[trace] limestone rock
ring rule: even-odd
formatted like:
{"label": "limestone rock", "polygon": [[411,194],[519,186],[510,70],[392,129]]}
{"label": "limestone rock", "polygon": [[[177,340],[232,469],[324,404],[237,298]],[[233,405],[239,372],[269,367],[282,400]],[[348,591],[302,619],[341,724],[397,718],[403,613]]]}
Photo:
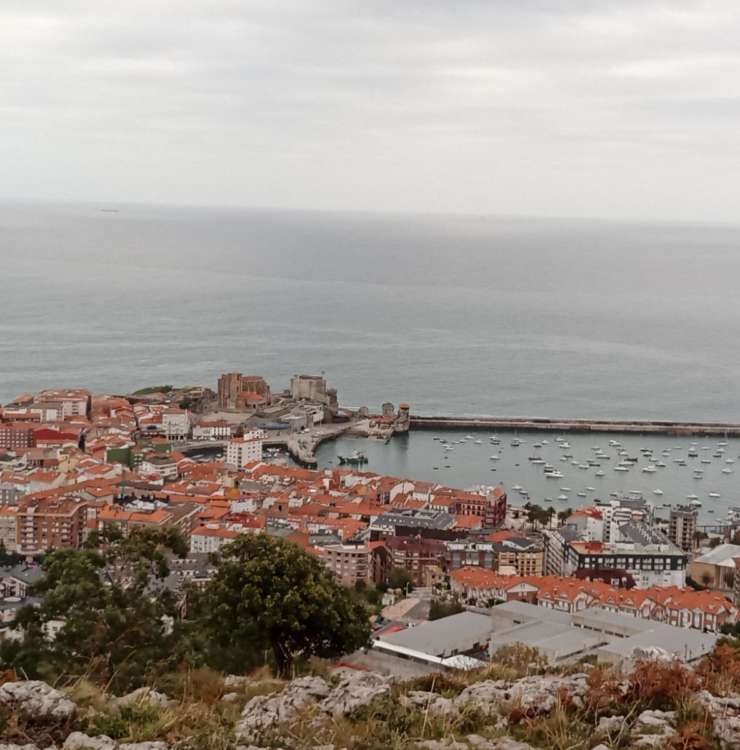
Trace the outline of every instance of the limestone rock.
{"label": "limestone rock", "polygon": [[653,661],[670,662],[674,661],[676,657],[669,652],[657,646],[648,646],[644,647],[634,647],[629,657],[634,661],[643,661],[648,660]]}
{"label": "limestone rock", "polygon": [[234,692],[226,693],[220,698],[221,702],[228,703],[237,701],[239,698],[239,693]]}
{"label": "limestone rock", "polygon": [[714,732],[723,750],[736,750],[740,745],[740,695],[735,694],[723,697],[714,696],[707,691],[702,691],[696,696],[698,700],[712,717]]}
{"label": "limestone rock", "polygon": [[610,717],[601,717],[597,726],[595,734],[599,737],[604,737],[618,734],[623,727],[625,722],[625,716],[612,716]]}
{"label": "limestone rock", "polygon": [[663,748],[667,739],[677,734],[674,725],[677,713],[655,710],[646,710],[639,715],[632,728],[632,734],[631,747],[636,749]]}
{"label": "limestone rock", "polygon": [[223,680],[224,688],[227,690],[238,690],[244,688],[249,681],[248,676],[238,675],[226,675]]}
{"label": "limestone rock", "polygon": [[117,743],[110,737],[103,735],[92,737],[78,731],[74,731],[66,739],[63,745],[63,750],[115,750]]}
{"label": "limestone rock", "polygon": [[529,718],[547,714],[555,707],[561,694],[566,695],[577,705],[582,705],[587,692],[586,675],[578,674],[566,677],[550,676],[532,676],[523,678],[513,683],[504,680],[484,681],[471,685],[461,692],[453,702],[459,707],[471,704],[490,715],[494,715],[499,712],[502,706],[517,706]]}
{"label": "limestone rock", "polygon": [[319,677],[303,677],[289,683],[281,693],[256,696],[249,701],[244,708],[236,728],[237,739],[246,742],[254,741],[264,731],[280,723],[294,719],[299,713],[329,696],[331,689],[327,682]]}
{"label": "limestone rock", "polygon": [[8,744],[0,743],[0,750],[39,750],[36,745],[32,744],[26,744],[22,745],[14,744]]}
{"label": "limestone rock", "polygon": [[76,714],[76,707],[74,703],[63,696],[60,692],[41,681],[28,681],[8,682],[0,685],[0,706],[6,706],[26,721],[43,724],[52,723],[63,723],[71,719]]}
{"label": "limestone rock", "polygon": [[466,737],[468,744],[476,750],[533,750],[529,744],[517,741],[511,738],[506,737],[493,739],[488,739],[479,735],[474,734]]}
{"label": "limestone rock", "polygon": [[167,743],[160,741],[147,741],[149,742],[127,743],[118,744],[118,750],[167,750],[168,748]]}
{"label": "limestone rock", "polygon": [[351,669],[338,669],[333,673],[333,677],[338,678],[338,682],[327,697],[320,703],[320,708],[323,712],[335,716],[346,716],[359,708],[367,705],[376,698],[389,694],[391,689],[391,683],[390,679],[379,674]]}
{"label": "limestone rock", "polygon": [[147,687],[141,687],[121,697],[116,698],[112,701],[112,705],[116,708],[137,704],[142,705],[148,705],[159,708],[167,708],[177,705],[177,701],[172,700],[166,695]]}

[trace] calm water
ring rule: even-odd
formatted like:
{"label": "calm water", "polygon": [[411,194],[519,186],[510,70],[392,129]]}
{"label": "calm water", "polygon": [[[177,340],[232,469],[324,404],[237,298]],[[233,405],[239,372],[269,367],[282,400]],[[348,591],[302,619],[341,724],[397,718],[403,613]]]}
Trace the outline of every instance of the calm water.
{"label": "calm water", "polygon": [[[543,505],[551,505],[557,510],[592,504],[595,499],[608,500],[612,491],[626,495],[636,489],[659,510],[658,515],[667,518],[669,509],[660,507],[665,503],[688,504],[687,495],[696,495],[702,503],[699,513],[701,523],[710,524],[725,520],[730,506],[740,506],[740,438],[727,440],[654,436],[599,434],[566,434],[562,436],[570,445],[569,449],[562,448],[555,440],[557,433],[499,433],[500,445],[491,445],[489,432],[449,431],[412,431],[408,436],[396,438],[389,443],[358,438],[346,438],[320,446],[317,457],[321,466],[338,466],[336,456],[360,450],[368,456],[367,470],[396,476],[423,479],[463,488],[501,483],[507,487],[510,501],[513,505],[521,505],[527,500],[512,488],[518,485],[527,490],[531,501]],[[617,440],[630,455],[641,460],[626,473],[613,470],[621,459],[616,448],[609,445],[609,440]],[[563,474],[562,479],[549,479],[544,476],[543,466],[529,462],[529,456],[541,456]],[[651,449],[655,460],[667,464],[651,474],[640,471],[651,464],[640,452],[642,448]],[[610,458],[600,461],[600,468],[582,469],[572,463],[584,464],[595,457],[597,445]],[[440,436],[458,444],[447,454],[433,436]],[[690,445],[697,442],[698,458],[687,458]],[[713,456],[720,442],[727,442],[722,458]],[[516,437],[524,441],[520,447],[511,447],[511,441]],[[695,468],[704,471],[701,479],[693,478]],[[679,458],[686,459],[686,466],[680,466],[674,461]],[[572,459],[560,460],[565,453],[572,454]],[[458,443],[470,434],[474,439]],[[719,498],[710,498],[708,493],[719,494]],[[732,474],[723,474],[722,469],[732,470]],[[558,500],[559,495],[566,495],[568,500]],[[662,495],[653,494],[656,489],[663,491]],[[595,476],[601,469],[603,477]]]}
{"label": "calm water", "polygon": [[486,218],[410,217],[259,211],[172,209],[120,206],[117,213],[100,211],[101,206],[1,206],[0,211],[0,267],[2,275],[2,314],[0,318],[0,401],[49,385],[84,385],[102,391],[126,391],[149,384],[215,384],[219,372],[232,369],[264,374],[276,388],[284,387],[292,373],[325,371],[345,404],[378,407],[383,400],[409,400],[418,413],[716,419],[740,421],[740,294],[740,230],[732,228]]}

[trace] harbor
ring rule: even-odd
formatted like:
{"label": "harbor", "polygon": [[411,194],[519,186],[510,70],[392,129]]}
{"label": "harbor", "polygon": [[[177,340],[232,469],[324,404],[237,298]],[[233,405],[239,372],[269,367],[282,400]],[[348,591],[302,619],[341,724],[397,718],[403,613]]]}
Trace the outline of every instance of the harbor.
{"label": "harbor", "polygon": [[562,432],[524,430],[497,433],[471,429],[415,429],[412,422],[412,430],[406,435],[397,436],[388,443],[345,435],[318,447],[316,454],[319,467],[340,467],[338,456],[360,451],[367,457],[366,470],[401,477],[414,477],[449,486],[467,487],[501,484],[507,489],[510,505],[522,505],[528,501],[560,511],[585,506],[614,497],[642,496],[656,507],[656,514],[667,517],[669,507],[692,504],[698,509],[700,524],[721,525],[732,507],[740,507],[740,493],[736,473],[740,468],[740,438],[698,438],[660,434]]}

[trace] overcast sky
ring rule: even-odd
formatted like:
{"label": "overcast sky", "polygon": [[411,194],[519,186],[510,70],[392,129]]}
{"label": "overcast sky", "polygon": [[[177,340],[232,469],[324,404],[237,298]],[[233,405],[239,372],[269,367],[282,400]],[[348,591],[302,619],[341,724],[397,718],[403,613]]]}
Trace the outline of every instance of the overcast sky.
{"label": "overcast sky", "polygon": [[169,0],[0,0],[0,197],[297,207],[308,208],[588,216],[737,221],[740,202],[740,3],[736,0],[613,0]]}

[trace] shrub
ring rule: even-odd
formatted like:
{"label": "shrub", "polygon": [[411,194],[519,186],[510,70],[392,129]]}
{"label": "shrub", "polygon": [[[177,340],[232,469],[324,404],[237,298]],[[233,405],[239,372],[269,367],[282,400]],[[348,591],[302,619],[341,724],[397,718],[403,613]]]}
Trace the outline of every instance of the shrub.
{"label": "shrub", "polygon": [[629,677],[629,686],[626,698],[644,709],[650,709],[671,710],[700,688],[700,682],[696,675],[690,671],[678,661],[674,660],[670,662],[652,661],[642,661],[637,664]]}

